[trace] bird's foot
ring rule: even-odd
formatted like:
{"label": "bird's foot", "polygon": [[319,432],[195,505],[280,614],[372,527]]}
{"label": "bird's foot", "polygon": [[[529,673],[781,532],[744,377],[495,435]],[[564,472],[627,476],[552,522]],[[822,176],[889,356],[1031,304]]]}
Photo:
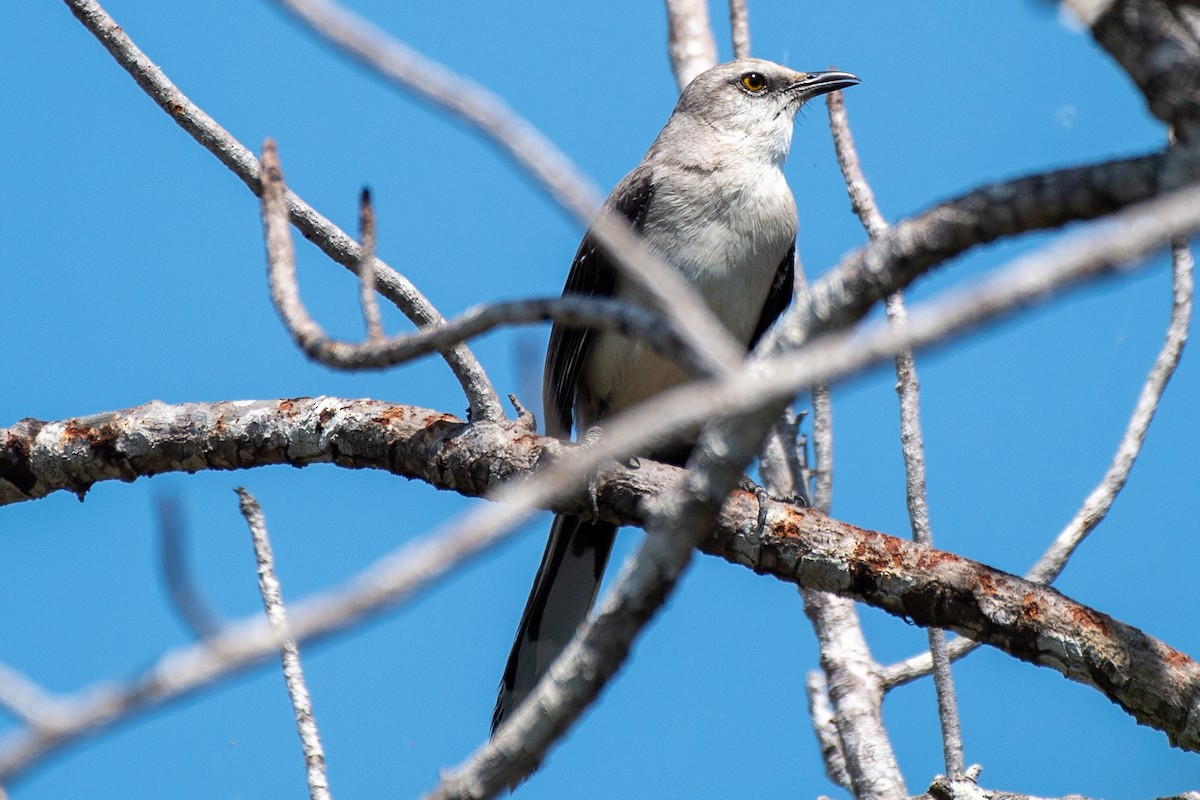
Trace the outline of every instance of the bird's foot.
{"label": "bird's foot", "polygon": [[765,531],[767,524],[767,510],[769,502],[779,502],[804,508],[809,507],[806,498],[801,495],[778,497],[771,494],[763,487],[744,474],[739,482],[739,488],[755,495],[758,504],[757,527],[760,534]]}
{"label": "bird's foot", "polygon": [[[586,489],[592,515],[595,519],[599,517],[598,496],[598,478],[599,466],[598,468],[589,471],[587,479]],[[603,429],[597,425],[593,425],[586,430],[580,438],[579,445],[585,448],[597,446],[603,438]]]}

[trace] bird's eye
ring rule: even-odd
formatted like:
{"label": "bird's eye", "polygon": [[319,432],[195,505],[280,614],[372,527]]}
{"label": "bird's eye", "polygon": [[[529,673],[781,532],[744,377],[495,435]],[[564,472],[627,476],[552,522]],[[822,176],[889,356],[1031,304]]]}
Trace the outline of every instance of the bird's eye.
{"label": "bird's eye", "polygon": [[755,72],[750,72],[743,75],[740,80],[741,85],[750,92],[756,94],[761,92],[767,87],[767,80],[762,74]]}

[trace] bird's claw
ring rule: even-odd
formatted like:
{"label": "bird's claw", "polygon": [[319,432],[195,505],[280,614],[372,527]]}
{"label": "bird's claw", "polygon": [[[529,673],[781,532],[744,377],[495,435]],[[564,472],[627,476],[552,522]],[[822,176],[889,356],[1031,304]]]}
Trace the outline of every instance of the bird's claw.
{"label": "bird's claw", "polygon": [[777,502],[807,509],[808,505],[805,497],[801,495],[795,495],[779,497],[772,495],[763,487],[755,482],[747,476],[743,476],[739,482],[739,488],[755,495],[758,504],[757,529],[760,535],[766,531],[767,523],[768,503]]}

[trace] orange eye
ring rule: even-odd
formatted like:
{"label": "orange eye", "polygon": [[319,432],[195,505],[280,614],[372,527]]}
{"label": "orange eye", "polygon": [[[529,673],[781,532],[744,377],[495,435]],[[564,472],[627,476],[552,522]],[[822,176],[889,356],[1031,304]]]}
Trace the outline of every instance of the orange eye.
{"label": "orange eye", "polygon": [[740,80],[741,85],[747,90],[756,94],[762,92],[766,87],[767,83],[766,79],[762,74],[755,72],[750,72],[743,75]]}

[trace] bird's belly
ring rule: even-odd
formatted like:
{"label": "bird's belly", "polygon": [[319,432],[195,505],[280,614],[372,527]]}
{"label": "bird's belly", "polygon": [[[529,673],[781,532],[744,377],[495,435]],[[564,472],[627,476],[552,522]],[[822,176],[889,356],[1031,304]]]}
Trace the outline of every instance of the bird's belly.
{"label": "bird's belly", "polygon": [[[779,265],[788,252],[790,241],[767,248],[757,241],[741,251],[731,246],[732,236],[719,234],[690,236],[667,256],[735,340],[747,345],[754,332]],[[612,332],[596,334],[585,367],[577,411],[578,419],[583,426],[594,424],[599,418],[641,402],[688,379],[690,375],[677,362],[656,352],[643,342]],[[642,291],[627,285],[621,285],[616,297],[649,308],[651,304]]]}

